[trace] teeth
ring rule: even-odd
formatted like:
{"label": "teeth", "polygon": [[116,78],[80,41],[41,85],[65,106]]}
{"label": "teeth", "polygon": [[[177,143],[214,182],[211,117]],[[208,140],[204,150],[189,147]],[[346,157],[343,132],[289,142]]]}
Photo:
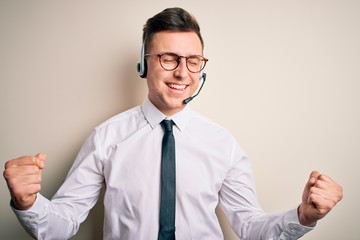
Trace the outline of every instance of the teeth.
{"label": "teeth", "polygon": [[182,90],[186,88],[186,85],[182,85],[172,84],[168,84],[169,87],[172,88],[180,90]]}

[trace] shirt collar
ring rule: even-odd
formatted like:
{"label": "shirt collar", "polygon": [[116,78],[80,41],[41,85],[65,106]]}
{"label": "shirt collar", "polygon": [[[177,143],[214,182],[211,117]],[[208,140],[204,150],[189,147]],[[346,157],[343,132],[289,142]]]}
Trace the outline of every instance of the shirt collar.
{"label": "shirt collar", "polygon": [[183,131],[186,127],[190,120],[192,115],[192,111],[189,105],[186,105],[184,109],[171,116],[167,116],[162,113],[162,112],[155,107],[147,97],[141,106],[141,108],[145,118],[152,128],[154,128],[164,119],[172,119],[176,125],[177,128],[181,131]]}

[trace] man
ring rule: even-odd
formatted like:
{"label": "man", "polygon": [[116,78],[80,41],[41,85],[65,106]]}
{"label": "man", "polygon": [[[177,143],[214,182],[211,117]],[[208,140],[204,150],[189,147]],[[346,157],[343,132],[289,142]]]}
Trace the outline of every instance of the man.
{"label": "man", "polygon": [[[223,128],[195,112],[186,104],[198,89],[199,83],[206,76],[202,73],[207,61],[203,54],[204,45],[197,22],[188,12],[179,8],[169,8],[149,19],[144,27],[142,59],[138,67],[140,75],[147,79],[148,95],[143,104],[113,117],[96,128],[83,145],[64,183],[51,200],[46,199],[39,193],[41,186],[41,173],[45,165],[45,155],[41,153],[35,156],[25,156],[6,162],[4,173],[11,195],[11,206],[26,230],[33,236],[39,239],[67,239],[74,235],[98,199],[101,187],[105,185],[104,239],[219,239],[223,237],[215,212],[218,203],[226,215],[232,227],[241,239],[297,239],[314,227],[317,221],[325,216],[342,198],[342,188],[329,177],[316,171],[312,172],[305,186],[301,202],[298,208],[279,214],[267,214],[262,211],[256,198],[250,163],[234,138]],[[165,155],[176,161],[174,166],[161,159]],[[165,124],[174,124],[171,130]],[[169,145],[171,150],[167,151]]]}

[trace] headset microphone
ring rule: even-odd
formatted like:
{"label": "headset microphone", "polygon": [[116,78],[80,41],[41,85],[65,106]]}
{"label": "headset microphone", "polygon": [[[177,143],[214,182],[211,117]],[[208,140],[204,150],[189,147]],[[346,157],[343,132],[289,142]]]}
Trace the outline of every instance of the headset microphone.
{"label": "headset microphone", "polygon": [[198,96],[205,82],[206,78],[206,73],[202,73],[201,77],[203,80],[203,81],[197,93],[193,96],[191,96],[183,100],[183,104],[187,104],[197,96]]}

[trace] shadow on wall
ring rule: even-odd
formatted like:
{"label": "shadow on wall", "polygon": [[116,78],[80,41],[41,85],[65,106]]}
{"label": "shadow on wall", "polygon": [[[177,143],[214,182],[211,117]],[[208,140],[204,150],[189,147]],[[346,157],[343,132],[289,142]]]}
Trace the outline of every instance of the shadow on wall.
{"label": "shadow on wall", "polygon": [[147,90],[146,79],[140,78],[137,72],[137,65],[139,58],[134,52],[138,53],[136,48],[135,52],[134,49],[130,49],[128,52],[120,54],[122,59],[128,59],[128,61],[124,61],[118,72],[118,79],[120,88],[119,90],[120,98],[119,98],[121,102],[119,104],[121,107],[120,112],[127,110],[142,103],[144,99],[147,94]]}
{"label": "shadow on wall", "polygon": [[[122,53],[121,59],[129,59],[128,61],[124,61],[120,66],[118,71],[115,73],[118,83],[114,84],[119,88],[117,90],[120,96],[115,99],[119,99],[119,103],[112,104],[118,112],[114,113],[113,115],[131,108],[140,104],[141,104],[144,99],[145,95],[147,91],[146,84],[146,79],[141,79],[137,73],[136,66],[138,59],[134,54],[134,50],[130,50],[126,53]],[[90,212],[85,222],[81,224],[79,231],[72,239],[84,239],[84,235],[87,240],[94,240],[103,239],[103,230],[104,208],[103,200],[106,186],[105,183],[101,191],[99,199],[93,208]],[[105,119],[110,116],[105,116],[104,121]]]}

